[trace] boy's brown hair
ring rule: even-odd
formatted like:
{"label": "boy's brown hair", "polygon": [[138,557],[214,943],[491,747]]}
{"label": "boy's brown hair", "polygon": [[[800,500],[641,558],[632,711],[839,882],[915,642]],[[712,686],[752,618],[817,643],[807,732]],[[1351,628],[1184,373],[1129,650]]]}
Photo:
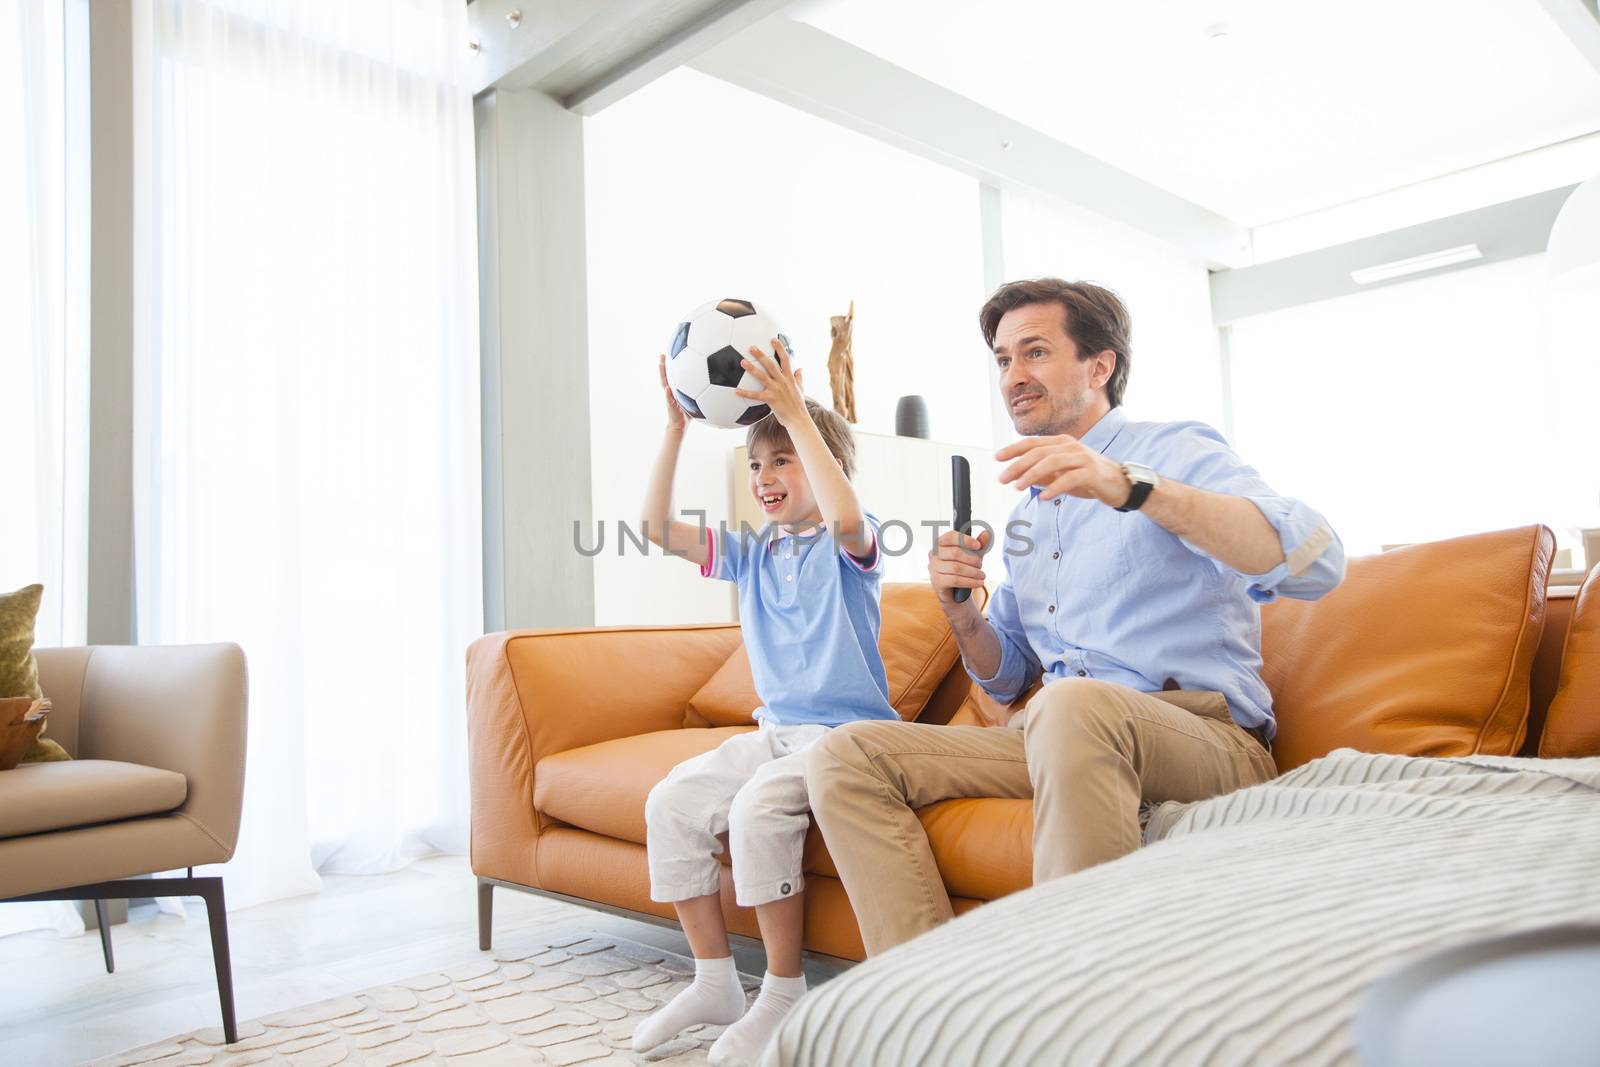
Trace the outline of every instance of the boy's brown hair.
{"label": "boy's brown hair", "polygon": [[[853,477],[854,463],[854,439],[849,423],[831,409],[825,408],[810,398],[806,398],[806,409],[830,452],[836,460],[847,478]],[[769,415],[749,427],[747,435],[747,450],[753,454],[757,444],[765,444],[771,452],[796,452],[788,430],[775,418]]]}

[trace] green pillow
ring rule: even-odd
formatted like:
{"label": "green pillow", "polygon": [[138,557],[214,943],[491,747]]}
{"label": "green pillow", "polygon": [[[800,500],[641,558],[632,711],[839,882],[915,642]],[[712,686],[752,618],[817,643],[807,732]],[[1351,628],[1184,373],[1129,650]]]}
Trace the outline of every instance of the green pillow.
{"label": "green pillow", "polygon": [[[0,594],[0,697],[26,697],[37,699],[43,695],[38,684],[37,665],[32,654],[36,618],[42,599],[44,586],[36,583],[13,593]],[[41,736],[23,757],[23,762],[66,760],[71,758],[60,745]]]}

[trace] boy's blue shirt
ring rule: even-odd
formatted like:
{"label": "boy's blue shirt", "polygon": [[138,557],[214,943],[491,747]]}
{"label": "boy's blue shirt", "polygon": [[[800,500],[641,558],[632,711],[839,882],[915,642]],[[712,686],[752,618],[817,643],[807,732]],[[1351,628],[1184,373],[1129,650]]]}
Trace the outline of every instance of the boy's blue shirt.
{"label": "boy's blue shirt", "polygon": [[865,514],[873,535],[872,557],[865,563],[855,560],[825,532],[812,529],[793,535],[772,524],[750,534],[720,529],[710,536],[712,553],[701,574],[737,583],[742,631],[755,686],[763,701],[754,717],[780,725],[817,724],[832,726],[859,719],[898,719],[889,703],[886,673],[878,647],[882,561],[877,517]]}

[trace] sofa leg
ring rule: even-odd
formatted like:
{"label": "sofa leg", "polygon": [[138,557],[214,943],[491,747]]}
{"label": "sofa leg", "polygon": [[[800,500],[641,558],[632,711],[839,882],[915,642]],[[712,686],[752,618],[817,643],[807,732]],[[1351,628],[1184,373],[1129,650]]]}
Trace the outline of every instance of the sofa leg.
{"label": "sofa leg", "polygon": [[477,901],[479,949],[485,952],[491,948],[492,935],[493,883],[479,878],[477,890]]}
{"label": "sofa leg", "polygon": [[114,973],[115,969],[108,908],[104,899],[95,899],[94,904],[99,935],[102,947],[105,966],[107,973]]}
{"label": "sofa leg", "polygon": [[225,1044],[232,1044],[238,1041],[226,913],[222,878],[211,878],[193,879],[194,886],[206,904],[221,1011]]}

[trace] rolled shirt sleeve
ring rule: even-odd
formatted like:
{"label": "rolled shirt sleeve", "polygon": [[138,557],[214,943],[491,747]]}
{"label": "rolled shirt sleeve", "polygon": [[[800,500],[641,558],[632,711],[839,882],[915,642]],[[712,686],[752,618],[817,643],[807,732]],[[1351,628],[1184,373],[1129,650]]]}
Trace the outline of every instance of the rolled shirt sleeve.
{"label": "rolled shirt sleeve", "polygon": [[1346,559],[1342,543],[1324,518],[1302,502],[1288,497],[1247,494],[1247,498],[1258,508],[1278,533],[1285,557],[1285,561],[1266,573],[1257,575],[1241,574],[1247,583],[1247,594],[1258,603],[1270,603],[1280,594],[1297,599],[1316,600],[1332,589],[1344,578]]}
{"label": "rolled shirt sleeve", "polygon": [[1229,567],[1187,541],[1183,542],[1193,551],[1212,559],[1219,568],[1237,574],[1246,584],[1247,594],[1258,603],[1272,602],[1280,594],[1297,599],[1316,600],[1331,590],[1344,578],[1346,558],[1342,543],[1324,516],[1300,501],[1277,494],[1254,469],[1239,458],[1216,429],[1199,422],[1168,423],[1155,443],[1161,454],[1157,472],[1195,488],[1249,499],[1278,533],[1285,561],[1263,574],[1249,574]]}

